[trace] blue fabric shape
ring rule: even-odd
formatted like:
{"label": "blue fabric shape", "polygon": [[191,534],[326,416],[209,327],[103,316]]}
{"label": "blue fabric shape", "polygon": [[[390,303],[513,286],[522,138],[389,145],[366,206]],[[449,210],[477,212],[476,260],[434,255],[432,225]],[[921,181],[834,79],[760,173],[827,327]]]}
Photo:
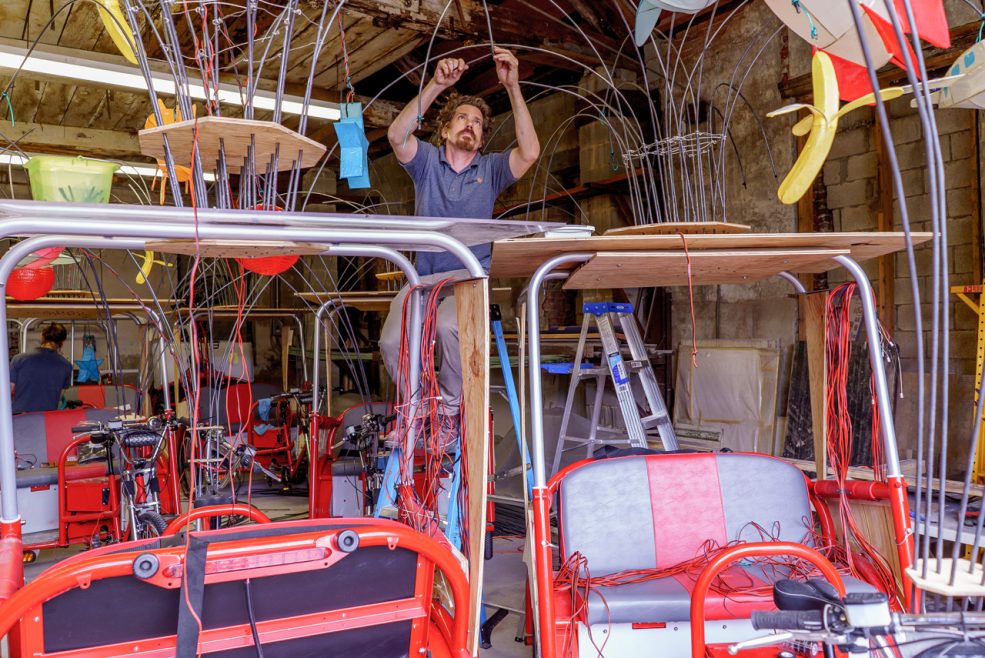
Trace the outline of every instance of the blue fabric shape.
{"label": "blue fabric shape", "polygon": [[333,126],[339,141],[340,151],[340,166],[339,177],[347,180],[349,189],[364,189],[370,187],[368,164],[368,152],[369,142],[365,135],[361,103],[344,103],[340,105],[341,118]]}
{"label": "blue fabric shape", "polygon": [[271,398],[264,398],[257,401],[257,410],[260,417],[264,422],[269,421],[270,417],[271,403]]}
{"label": "blue fabric shape", "polygon": [[99,367],[104,360],[95,358],[95,349],[91,346],[86,346],[83,350],[83,358],[74,361],[79,368],[76,383],[82,383],[91,382],[98,383],[101,378]]}
{"label": "blue fabric shape", "polygon": [[647,0],[641,0],[638,7],[636,18],[634,33],[634,39],[635,43],[638,47],[642,47],[646,44],[658,21],[662,11],[662,8],[653,4]]}

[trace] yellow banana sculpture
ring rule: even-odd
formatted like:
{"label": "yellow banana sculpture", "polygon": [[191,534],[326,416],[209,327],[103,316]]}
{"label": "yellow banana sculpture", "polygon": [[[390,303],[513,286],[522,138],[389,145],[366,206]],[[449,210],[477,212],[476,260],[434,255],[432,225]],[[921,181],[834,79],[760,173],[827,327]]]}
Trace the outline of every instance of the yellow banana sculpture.
{"label": "yellow banana sculpture", "polygon": [[145,251],[143,261],[141,265],[140,270],[136,277],[136,284],[141,285],[147,281],[154,264],[158,264],[165,267],[171,267],[174,265],[161,260],[154,259],[155,252],[151,251]]}
{"label": "yellow banana sculpture", "polygon": [[[839,91],[836,75],[830,57],[820,49],[814,53],[812,63],[812,74],[814,105],[802,104],[792,104],[769,113],[769,118],[805,109],[812,113],[795,124],[792,131],[795,136],[810,135],[796,162],[779,187],[778,196],[783,204],[794,204],[805,194],[817,176],[827,158],[834,141],[839,119],[854,110],[874,102],[876,96],[871,93],[847,104],[839,110]],[[891,100],[904,94],[905,90],[899,86],[878,91],[882,100]]]}
{"label": "yellow banana sculpture", "polygon": [[98,12],[107,32],[122,55],[131,63],[137,64],[135,49],[135,39],[128,22],[121,8],[118,0],[96,0],[97,4],[102,11]]}

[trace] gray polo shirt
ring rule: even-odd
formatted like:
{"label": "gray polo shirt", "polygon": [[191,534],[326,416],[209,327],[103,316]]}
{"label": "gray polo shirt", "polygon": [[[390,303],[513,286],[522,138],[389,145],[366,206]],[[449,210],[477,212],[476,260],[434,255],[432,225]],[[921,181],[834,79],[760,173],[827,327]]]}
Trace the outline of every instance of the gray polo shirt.
{"label": "gray polo shirt", "polygon": [[[509,167],[509,150],[490,154],[476,153],[475,158],[462,172],[456,173],[446,159],[444,147],[439,148],[420,139],[415,157],[403,166],[414,181],[416,198],[415,215],[422,217],[441,217],[491,219],[497,195],[516,181]],[[434,274],[462,268],[461,261],[445,252],[420,252],[417,259],[417,270],[422,275]],[[491,243],[470,247],[488,273],[491,254]]]}

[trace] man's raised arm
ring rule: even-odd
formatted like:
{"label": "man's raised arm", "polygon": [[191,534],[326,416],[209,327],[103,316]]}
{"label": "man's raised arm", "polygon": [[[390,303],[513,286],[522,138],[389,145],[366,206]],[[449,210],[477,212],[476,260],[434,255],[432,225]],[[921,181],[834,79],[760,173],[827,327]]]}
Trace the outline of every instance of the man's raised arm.
{"label": "man's raised arm", "polygon": [[422,93],[406,105],[388,129],[388,139],[399,162],[405,164],[411,161],[417,153],[418,141],[413,133],[417,127],[419,115],[423,116],[439,95],[459,80],[469,65],[461,58],[446,58],[439,61],[434,75],[424,87]]}

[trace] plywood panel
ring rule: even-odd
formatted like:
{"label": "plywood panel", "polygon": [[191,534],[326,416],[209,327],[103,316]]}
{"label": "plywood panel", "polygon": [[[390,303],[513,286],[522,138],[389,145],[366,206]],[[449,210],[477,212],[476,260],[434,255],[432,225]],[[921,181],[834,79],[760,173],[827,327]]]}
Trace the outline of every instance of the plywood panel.
{"label": "plywood panel", "polygon": [[728,234],[747,233],[751,232],[751,227],[747,225],[724,222],[662,222],[650,224],[613,228],[605,231],[604,236],[619,235],[675,235],[681,233],[688,235],[707,234]]}
{"label": "plywood panel", "polygon": [[[682,240],[678,235],[656,236],[604,236],[577,238],[558,238],[510,239],[496,242],[493,249],[491,275],[495,277],[528,277],[546,260],[563,253],[612,251],[616,252],[681,250]],[[810,248],[849,249],[853,258],[862,261],[885,254],[903,250],[905,246],[903,233],[851,232],[847,233],[799,233],[777,234],[695,235],[687,237],[687,247],[692,252],[713,249],[723,250],[746,249],[799,249]],[[914,245],[923,243],[931,239],[932,233],[912,233]],[[803,269],[802,272],[820,272],[835,268],[836,264],[823,263],[814,268]]]}
{"label": "plywood panel", "polygon": [[248,258],[284,255],[314,255],[322,253],[326,250],[325,246],[309,243],[287,242],[262,242],[226,240],[202,240],[197,243],[193,240],[161,240],[147,243],[146,248],[152,251],[216,258]]}
{"label": "plywood panel", "polygon": [[468,487],[467,509],[468,522],[470,603],[469,643],[474,653],[477,649],[484,559],[484,539],[486,519],[486,493],[489,447],[489,310],[488,279],[462,281],[454,285],[459,334],[463,384],[461,408],[467,429],[462,439],[466,448],[467,461],[465,465]]}
{"label": "plywood panel", "polygon": [[298,134],[277,123],[220,117],[203,117],[196,120],[190,120],[139,131],[139,139],[143,154],[159,159],[164,159],[163,135],[167,133],[176,164],[190,166],[194,144],[196,140],[202,162],[206,169],[210,169],[218,159],[221,139],[224,145],[226,160],[231,170],[236,171],[247,154],[252,138],[256,140],[255,158],[258,169],[262,171],[273,154],[280,146],[279,171],[291,170],[292,161],[299,151],[303,152],[302,167],[307,168],[315,165],[325,152],[325,146]]}
{"label": "plywood panel", "polygon": [[295,296],[307,302],[319,305],[330,299],[340,299],[345,306],[363,311],[385,312],[389,310],[390,305],[397,293],[396,291],[367,291],[365,292],[303,292],[295,293]]}
{"label": "plywood panel", "polygon": [[[683,250],[675,252],[646,252],[600,253],[575,271],[564,283],[564,289],[625,288],[687,285],[689,281],[688,255]],[[785,270],[796,271],[827,261],[837,255],[848,255],[848,250],[826,249],[789,250],[704,251],[690,253],[690,278],[695,285],[743,284],[772,277]]]}

